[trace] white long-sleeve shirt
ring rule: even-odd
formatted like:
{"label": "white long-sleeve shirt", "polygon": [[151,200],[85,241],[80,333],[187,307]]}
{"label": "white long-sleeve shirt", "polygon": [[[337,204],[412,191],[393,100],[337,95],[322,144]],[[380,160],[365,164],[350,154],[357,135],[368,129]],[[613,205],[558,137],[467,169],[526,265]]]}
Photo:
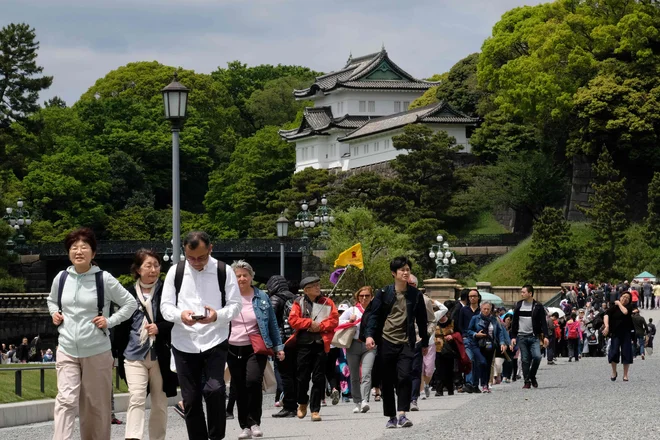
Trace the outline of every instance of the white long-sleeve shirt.
{"label": "white long-sleeve shirt", "polygon": [[[353,306],[346,310],[345,310],[339,318],[339,324],[343,324],[350,321],[351,315],[356,315],[356,320],[361,319],[363,315],[357,306]],[[356,331],[353,339],[355,340],[359,339],[360,328],[361,322],[356,325]]]}
{"label": "white long-sleeve shirt", "polygon": [[[221,293],[217,279],[217,260],[211,257],[201,271],[194,270],[186,260],[182,283],[177,305],[176,294],[174,282],[176,270],[176,265],[172,266],[166,276],[163,289],[161,303],[161,313],[166,320],[174,323],[171,336],[171,343],[177,350],[188,353],[199,353],[210,349],[228,339],[229,333],[229,323],[240,314],[242,302],[235,274],[231,267],[226,267],[226,281],[225,285],[226,299],[226,306],[222,307]],[[183,324],[181,315],[184,310],[191,310],[196,313],[203,313],[205,305],[217,311],[217,320],[209,324],[197,323],[191,326]]]}

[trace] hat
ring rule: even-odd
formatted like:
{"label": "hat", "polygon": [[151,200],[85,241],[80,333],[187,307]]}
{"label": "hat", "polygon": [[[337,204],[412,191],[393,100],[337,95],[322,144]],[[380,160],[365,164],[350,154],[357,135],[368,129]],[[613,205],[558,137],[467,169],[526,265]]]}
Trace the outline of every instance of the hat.
{"label": "hat", "polygon": [[339,312],[340,311],[345,311],[349,309],[351,305],[345,302],[340,303],[337,308]]}
{"label": "hat", "polygon": [[300,281],[300,288],[303,289],[308,285],[320,282],[320,278],[315,276],[310,276],[312,277],[306,277]]}

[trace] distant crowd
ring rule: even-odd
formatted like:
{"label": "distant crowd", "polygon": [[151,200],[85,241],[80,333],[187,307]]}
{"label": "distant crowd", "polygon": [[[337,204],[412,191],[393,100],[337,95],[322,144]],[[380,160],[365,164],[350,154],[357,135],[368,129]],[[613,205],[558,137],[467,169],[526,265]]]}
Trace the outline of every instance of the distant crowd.
{"label": "distant crowd", "polygon": [[55,360],[53,352],[51,349],[40,349],[40,339],[37,335],[31,342],[28,342],[28,338],[24,337],[21,344],[17,346],[14,344],[8,344],[4,343],[0,344],[0,364],[8,364],[12,363],[16,364],[20,363],[37,362],[54,362]]}

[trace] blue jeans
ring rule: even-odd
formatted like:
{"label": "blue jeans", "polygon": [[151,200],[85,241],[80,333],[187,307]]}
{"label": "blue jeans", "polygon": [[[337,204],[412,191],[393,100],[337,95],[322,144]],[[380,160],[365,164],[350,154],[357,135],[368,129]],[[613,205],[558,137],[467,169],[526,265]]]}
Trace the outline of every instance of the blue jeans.
{"label": "blue jeans", "polygon": [[470,374],[466,376],[466,382],[475,387],[478,387],[481,379],[481,386],[485,386],[488,385],[488,381],[490,374],[490,365],[487,364],[487,360],[475,342],[470,339],[468,343],[465,344],[466,351],[472,362],[472,370]]}
{"label": "blue jeans", "polygon": [[637,336],[637,343],[639,347],[639,355],[644,355],[645,353],[645,336]]}
{"label": "blue jeans", "polygon": [[526,336],[520,336],[517,340],[517,344],[520,350],[522,361],[523,375],[525,383],[529,382],[536,379],[536,374],[541,361],[541,353],[539,340],[535,335]]}
{"label": "blue jeans", "polygon": [[475,343],[470,339],[465,339],[465,350],[467,355],[472,363],[472,367],[471,372],[465,375],[465,383],[468,384],[473,385],[473,378],[479,379],[479,375],[475,375],[475,352],[478,352],[479,350]]}

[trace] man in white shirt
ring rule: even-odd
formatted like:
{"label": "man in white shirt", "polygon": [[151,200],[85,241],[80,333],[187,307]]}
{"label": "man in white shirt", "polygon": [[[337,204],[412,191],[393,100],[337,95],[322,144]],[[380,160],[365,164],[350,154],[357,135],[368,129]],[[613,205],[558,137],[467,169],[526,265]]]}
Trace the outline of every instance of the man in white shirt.
{"label": "man in white shirt", "polygon": [[[188,234],[184,240],[184,247],[186,259],[180,290],[177,300],[175,281],[177,265],[173,265],[168,272],[164,284],[161,302],[161,313],[165,319],[174,323],[171,339],[176,367],[184,404],[184,412],[189,439],[223,439],[225,435],[226,419],[225,413],[226,409],[224,374],[231,320],[239,315],[242,305],[236,277],[231,268],[211,257],[212,247],[208,233],[197,231]],[[222,295],[218,279],[218,266],[226,272],[224,287],[226,303],[222,305]],[[203,395],[208,413],[208,430],[202,403]]]}

